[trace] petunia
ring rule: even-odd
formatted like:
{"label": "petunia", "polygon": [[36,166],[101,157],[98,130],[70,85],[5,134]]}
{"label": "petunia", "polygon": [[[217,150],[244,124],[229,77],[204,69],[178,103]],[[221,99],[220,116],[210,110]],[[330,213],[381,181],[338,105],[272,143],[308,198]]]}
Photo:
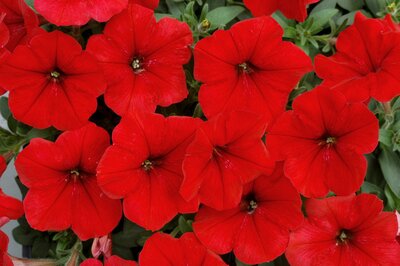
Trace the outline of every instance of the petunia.
{"label": "petunia", "polygon": [[170,117],[166,118],[157,114],[147,113],[123,117],[120,124],[113,130],[113,145],[107,149],[99,164],[97,172],[98,184],[107,195],[113,198],[123,198],[124,214],[131,221],[149,230],[159,230],[179,213],[189,213],[196,212],[198,208],[198,200],[194,199],[187,203],[179,194],[179,189],[183,179],[182,164],[185,155],[185,151],[201,121],[190,117]]}
{"label": "petunia", "polygon": [[39,28],[39,20],[35,12],[22,0],[0,0],[0,15],[4,14],[5,16],[3,21],[8,30],[10,34],[9,39],[5,47],[12,52],[18,44],[26,44],[32,36],[43,31],[43,30]]}
{"label": "petunia", "polygon": [[153,11],[136,4],[130,4],[127,9],[108,22],[102,35],[96,35],[90,38],[87,48],[99,61],[104,71],[108,83],[108,87],[105,93],[105,102],[113,111],[120,115],[137,110],[153,112],[158,105],[165,107],[185,99],[188,93],[186,86],[185,74],[182,66],[189,61],[191,54],[189,46],[192,42],[192,33],[187,24],[171,18],[164,18],[156,22]]}
{"label": "petunia", "polygon": [[121,201],[108,198],[98,187],[96,177],[96,167],[102,155],[109,144],[109,137],[107,132],[93,124],[89,124],[82,128],[74,131],[63,132],[54,143],[43,139],[33,139],[27,147],[18,155],[15,165],[22,183],[29,188],[28,192],[24,200],[24,207],[27,220],[32,228],[42,231],[60,231],[70,228],[82,240],[103,236],[109,233],[117,226],[122,214]]}
{"label": "petunia", "polygon": [[167,234],[161,233],[156,233],[146,240],[146,241],[142,251],[139,256],[139,264],[142,266],[167,266],[171,265],[178,266],[227,266],[219,256],[212,252],[202,245],[193,233],[185,233],[178,239],[176,239]]}
{"label": "petunia", "polygon": [[[1,188],[0,189],[0,227],[5,223],[12,219],[14,220],[19,218],[24,214],[22,202],[19,200],[13,197],[11,197],[5,194]],[[4,157],[0,156],[0,176],[3,174],[6,169],[7,165],[5,160]],[[0,265],[2,265],[1,262]]]}
{"label": "petunia", "polygon": [[2,231],[0,231],[0,265],[5,266],[13,266],[14,264],[9,256],[7,252],[8,250],[8,246],[9,240],[7,235]]}
{"label": "petunia", "polygon": [[53,126],[61,130],[76,129],[88,123],[88,119],[95,111],[97,107],[97,97],[104,92],[106,85],[100,68],[94,58],[83,50],[79,43],[70,36],[58,31],[43,33],[32,38],[27,46],[18,46],[11,55],[7,57],[5,63],[0,66],[0,86],[10,91],[9,98],[10,110],[16,119],[35,128],[45,128]]}
{"label": "petunia", "polygon": [[336,46],[337,52],[332,56],[328,57],[321,55],[317,55],[315,59],[315,67],[317,75],[324,80],[322,84],[325,87],[341,91],[347,98],[350,102],[363,102],[372,97],[377,100],[383,102],[389,101],[400,94],[400,79],[397,77],[400,70],[400,34],[393,30],[397,29],[392,25],[389,20],[371,19],[365,18],[361,13],[357,13],[354,24],[342,32],[338,37]]}
{"label": "petunia", "polygon": [[113,16],[119,13],[128,6],[128,0],[72,0],[34,0],[34,8],[46,19],[50,22],[58,26],[78,26],[86,24],[91,19],[101,22],[106,22]]}
{"label": "petunia", "polygon": [[398,226],[394,212],[382,212],[383,204],[375,195],[367,194],[362,194],[357,196],[353,195],[344,197],[332,197],[320,200],[314,199],[307,200],[305,207],[308,216],[302,226],[292,233],[286,253],[287,258],[291,266],[300,266],[304,265],[315,266],[323,265],[352,266],[379,265],[392,266],[399,265],[400,257],[400,245],[395,241]]}
{"label": "petunia", "polygon": [[311,59],[300,49],[290,42],[282,41],[283,30],[275,20],[270,17],[261,17],[238,22],[228,30],[218,30],[211,36],[203,39],[196,44],[194,51],[195,61],[194,74],[196,79],[204,83],[201,87],[199,93],[199,102],[206,117],[210,118],[224,111],[245,110],[264,115],[269,123],[285,110],[289,95],[304,74],[312,69]]}
{"label": "petunia", "polygon": [[207,206],[217,209],[227,209],[235,207],[240,201],[243,184],[247,183],[253,180],[262,173],[271,173],[273,170],[274,162],[270,157],[264,144],[261,139],[265,131],[265,124],[263,119],[252,113],[240,111],[236,111],[228,114],[224,113],[202,124],[196,134],[194,139],[187,149],[183,165],[184,179],[181,187],[180,192],[186,200],[190,200],[198,196],[200,201]]}
{"label": "petunia", "polygon": [[[104,266],[138,266],[138,265],[135,261],[125,260],[115,255],[113,256],[112,256],[107,259],[105,259]],[[80,266],[103,266],[103,263],[99,260],[92,258],[88,259],[87,259],[80,264]]]}
{"label": "petunia", "polygon": [[[0,14],[0,63],[2,63],[9,54],[9,52],[5,47],[8,42],[10,38],[10,33],[7,27],[3,21],[6,14],[4,13],[2,14]],[[6,91],[6,90],[0,87],[0,96],[4,94]]]}
{"label": "petunia", "polygon": [[266,137],[267,147],[273,152],[277,159],[285,160],[285,173],[291,180],[300,193],[307,197],[324,197],[330,190],[339,195],[349,195],[359,189],[365,176],[367,163],[363,154],[371,153],[377,145],[379,127],[377,118],[368,109],[364,104],[360,103],[349,104],[340,92],[319,87],[296,98],[293,103],[293,110],[285,113],[278,119]]}
{"label": "petunia", "polygon": [[156,9],[159,4],[159,0],[130,0],[130,3],[133,3],[141,5],[148,8],[155,9]]}
{"label": "petunia", "polygon": [[309,4],[317,3],[320,0],[284,0],[286,1],[278,0],[244,0],[244,3],[249,10],[251,11],[254,16],[260,16],[269,15],[273,14],[276,10],[282,12],[287,18],[296,20],[302,22],[307,18],[307,8]]}
{"label": "petunia", "polygon": [[237,207],[228,210],[218,211],[208,207],[202,207],[196,216],[193,224],[193,228],[196,235],[203,244],[211,250],[219,254],[224,254],[233,251],[237,259],[247,264],[257,264],[273,260],[285,252],[289,239],[289,231],[299,226],[303,220],[300,195],[283,174],[282,165],[277,165],[277,168],[271,176],[262,175],[253,182],[246,185],[244,191],[241,202]]}

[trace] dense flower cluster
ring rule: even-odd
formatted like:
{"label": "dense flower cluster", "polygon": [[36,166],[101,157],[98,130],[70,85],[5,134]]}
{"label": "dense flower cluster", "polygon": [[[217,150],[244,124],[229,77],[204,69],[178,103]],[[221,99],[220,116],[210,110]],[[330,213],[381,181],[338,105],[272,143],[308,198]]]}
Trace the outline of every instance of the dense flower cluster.
{"label": "dense flower cluster", "polygon": [[[135,258],[141,266],[169,265],[210,266],[228,265],[226,253],[247,264],[270,262],[284,254],[291,265],[400,265],[400,246],[396,240],[398,225],[395,212],[384,212],[382,201],[375,195],[360,192],[368,167],[366,156],[378,147],[380,124],[376,115],[368,107],[368,102],[387,102],[400,95],[400,28],[389,16],[384,20],[367,18],[357,12],[354,23],[338,35],[335,54],[315,56],[313,68],[312,58],[298,46],[283,38],[284,30],[270,15],[279,9],[288,18],[303,22],[307,16],[307,6],[319,0],[243,0],[254,16],[200,38],[188,24],[171,17],[155,18],[154,11],[160,1],[136,0],[34,0],[37,15],[23,0],[0,0],[0,95],[8,91],[8,103],[12,118],[35,130],[36,136],[17,134],[18,146],[4,155],[9,160],[17,153],[15,164],[20,181],[27,189],[23,203],[0,192],[0,225],[24,215],[30,227],[38,231],[61,232],[76,237],[78,244],[68,250],[83,252],[82,241],[93,240],[92,257],[82,261],[83,266],[136,266]],[[141,253],[134,256],[119,256],[115,232],[129,226],[134,226],[127,235],[132,236],[128,247]],[[301,78],[314,69],[322,84],[298,95]],[[0,231],[0,265],[12,265],[7,249],[8,237]],[[89,36],[76,30],[94,24]],[[186,100],[192,100],[181,113],[175,107]],[[0,174],[6,169],[6,160],[0,155]],[[52,135],[40,135],[50,127]],[[206,18],[199,26],[208,27]],[[145,234],[140,240],[135,231]],[[73,254],[78,261],[85,256]]]}

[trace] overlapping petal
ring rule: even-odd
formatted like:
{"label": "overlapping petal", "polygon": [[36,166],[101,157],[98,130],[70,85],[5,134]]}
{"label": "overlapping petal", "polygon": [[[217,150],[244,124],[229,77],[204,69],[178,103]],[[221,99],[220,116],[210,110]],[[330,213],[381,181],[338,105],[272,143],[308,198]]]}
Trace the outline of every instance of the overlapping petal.
{"label": "overlapping petal", "polygon": [[186,80],[182,65],[188,62],[191,55],[189,46],[192,42],[192,34],[187,24],[171,18],[164,18],[156,22],[153,11],[135,4],[130,4],[127,9],[112,19],[105,27],[104,34],[95,36],[89,40],[88,49],[99,61],[105,74],[108,84],[105,96],[106,104],[114,111],[120,115],[134,111],[145,111],[154,112],[157,106],[168,106],[182,100],[187,97]]}
{"label": "overlapping petal", "polygon": [[113,146],[107,149],[99,165],[97,172],[99,186],[110,196],[116,198],[124,198],[124,213],[128,219],[147,229],[158,230],[168,222],[178,213],[186,213],[195,212],[198,207],[198,199],[192,199],[187,202],[179,194],[179,189],[183,180],[182,165],[186,150],[201,120],[188,117],[172,117],[165,118],[160,115],[147,113],[124,117],[113,133]]}
{"label": "overlapping petal", "polygon": [[288,0],[284,1],[276,0],[271,0],[267,1],[263,0],[244,0],[246,7],[250,9],[250,10],[254,16],[259,16],[270,15],[278,10],[283,13],[286,17],[290,19],[294,19],[301,22],[305,20],[307,16],[307,8],[309,4],[315,3],[320,0]]}
{"label": "overlapping petal", "polygon": [[400,257],[400,247],[396,241],[397,227],[397,220],[394,213],[382,212],[383,204],[375,195],[362,194],[357,196],[335,197],[319,200],[309,199],[306,204],[306,210],[308,217],[307,221],[299,228],[292,233],[286,255],[291,265],[307,265],[314,266],[323,264],[326,265],[397,265]]}
{"label": "overlapping petal", "polygon": [[50,22],[58,26],[78,26],[86,24],[91,19],[101,22],[106,22],[113,16],[121,12],[128,4],[128,0],[115,0],[111,1],[103,0],[36,0],[34,3],[35,9]]}
{"label": "overlapping petal", "polygon": [[109,137],[106,131],[92,124],[75,131],[68,131],[60,135],[55,143],[40,139],[33,139],[29,145],[18,156],[16,162],[17,171],[21,180],[29,189],[24,202],[27,220],[32,227],[42,231],[53,230],[58,231],[70,228],[83,240],[108,234],[118,223],[121,217],[122,209],[119,200],[110,199],[102,192],[97,184],[95,168],[104,151],[109,145]]}
{"label": "overlapping petal", "polygon": [[155,265],[164,266],[172,265],[177,266],[226,266],[222,259],[202,245],[193,233],[184,233],[179,239],[175,239],[169,235],[161,233],[156,233],[147,240],[146,241],[139,258],[139,262],[141,266],[151,266]]}
{"label": "overlapping petal", "polygon": [[97,105],[97,98],[105,91],[105,84],[101,70],[95,60],[90,55],[83,51],[78,42],[71,37],[59,31],[37,35],[25,46],[18,46],[0,67],[0,85],[10,91],[9,100],[10,109],[16,119],[37,128],[46,128],[52,126],[62,130],[75,129],[88,123],[88,118],[95,112]]}
{"label": "overlapping petal", "polygon": [[329,88],[336,89],[344,93],[348,100],[355,102],[362,102],[374,97],[377,101],[388,102],[400,93],[400,82],[395,73],[399,72],[400,52],[400,36],[393,25],[388,20],[372,19],[367,19],[361,13],[357,13],[354,24],[339,34],[336,47],[337,51],[333,56],[327,57],[318,54],[315,59],[316,74],[324,80],[322,85]]}
{"label": "overlapping petal", "polygon": [[234,207],[239,203],[242,192],[242,185],[253,180],[261,173],[271,173],[273,169],[274,163],[270,157],[261,138],[265,130],[265,124],[263,119],[253,113],[236,111],[228,114],[221,114],[204,123],[197,132],[195,138],[188,148],[186,154],[183,164],[184,179],[180,191],[184,198],[189,200],[199,196],[200,201],[208,206],[217,209],[229,209]]}
{"label": "overlapping petal", "polygon": [[341,93],[319,87],[296,98],[293,104],[293,110],[285,113],[280,117],[267,135],[267,145],[270,150],[275,152],[275,157],[280,160],[285,160],[285,172],[299,191],[307,197],[321,197],[326,195],[330,190],[339,195],[347,195],[355,192],[362,184],[366,171],[366,160],[363,155],[372,152],[377,145],[379,124],[377,118],[361,103],[348,104],[345,97]]}
{"label": "overlapping petal", "polygon": [[256,264],[273,260],[284,252],[289,240],[289,230],[293,229],[299,226],[303,220],[303,216],[301,212],[301,201],[299,195],[288,179],[283,174],[282,165],[279,165],[271,177],[263,175],[250,184],[246,185],[241,204],[237,207],[229,210],[218,211],[208,207],[201,208],[196,216],[193,225],[194,231],[197,236],[204,245],[219,254],[224,254],[233,250],[236,257],[241,261],[248,264]]}
{"label": "overlapping petal", "polygon": [[311,62],[307,55],[294,45],[290,43],[282,41],[283,30],[271,17],[262,17],[239,22],[226,31],[218,30],[211,36],[203,39],[196,44],[194,52],[195,60],[195,67],[194,72],[196,79],[204,83],[201,87],[199,93],[199,101],[206,116],[210,118],[224,111],[241,110],[247,110],[264,115],[268,123],[272,123],[274,119],[284,111],[290,92],[304,74],[312,69]]}

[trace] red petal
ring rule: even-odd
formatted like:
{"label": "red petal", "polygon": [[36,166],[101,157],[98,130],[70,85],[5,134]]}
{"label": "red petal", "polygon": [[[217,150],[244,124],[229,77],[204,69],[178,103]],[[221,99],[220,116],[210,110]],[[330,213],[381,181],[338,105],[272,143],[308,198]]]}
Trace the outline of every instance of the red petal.
{"label": "red petal", "polygon": [[86,0],[82,1],[78,0],[38,0],[34,2],[35,9],[49,21],[57,26],[84,25],[92,18],[100,22],[104,22],[110,19],[114,15],[119,13],[127,6],[128,0],[115,0],[112,2],[105,0]]}

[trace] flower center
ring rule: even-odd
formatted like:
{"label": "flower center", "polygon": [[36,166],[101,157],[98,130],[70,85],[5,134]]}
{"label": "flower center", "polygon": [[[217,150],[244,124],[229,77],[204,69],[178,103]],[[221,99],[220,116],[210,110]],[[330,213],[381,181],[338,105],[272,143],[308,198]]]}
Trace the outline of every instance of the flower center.
{"label": "flower center", "polygon": [[153,162],[149,160],[145,160],[142,164],[142,168],[146,171],[150,171],[153,167]]}
{"label": "flower center", "polygon": [[139,57],[135,57],[132,62],[131,65],[135,73],[139,73],[143,71],[144,70],[143,67],[143,59]]}
{"label": "flower center", "polygon": [[336,238],[336,245],[345,244],[349,239],[350,241],[351,236],[350,232],[347,230],[344,229],[340,231]]}
{"label": "flower center", "polygon": [[321,141],[320,141],[319,145],[321,145],[325,146],[325,145],[329,147],[333,145],[337,142],[337,139],[335,137],[329,136],[327,137]]}
{"label": "flower center", "polygon": [[55,70],[50,73],[50,77],[54,79],[59,79],[61,75],[61,73],[59,71]]}
{"label": "flower center", "polygon": [[255,213],[254,212],[258,206],[256,201],[255,200],[251,200],[248,205],[248,208],[247,209],[249,214]]}
{"label": "flower center", "polygon": [[81,174],[78,169],[74,169],[70,171],[68,175],[68,178],[65,179],[66,182],[71,181],[71,180],[75,182],[79,179],[83,179],[82,178]]}
{"label": "flower center", "polygon": [[326,144],[330,145],[331,144],[335,144],[336,142],[336,138],[334,137],[328,137],[326,140]]}
{"label": "flower center", "polygon": [[244,62],[238,65],[239,72],[244,73],[251,73],[252,71],[251,65],[247,62]]}
{"label": "flower center", "polygon": [[254,195],[251,193],[248,195],[243,199],[242,200],[241,205],[241,209],[242,211],[246,211],[249,214],[253,214],[258,207],[258,205]]}
{"label": "flower center", "polygon": [[222,152],[224,151],[225,147],[223,146],[215,146],[213,150],[213,155],[215,156],[222,157]]}

